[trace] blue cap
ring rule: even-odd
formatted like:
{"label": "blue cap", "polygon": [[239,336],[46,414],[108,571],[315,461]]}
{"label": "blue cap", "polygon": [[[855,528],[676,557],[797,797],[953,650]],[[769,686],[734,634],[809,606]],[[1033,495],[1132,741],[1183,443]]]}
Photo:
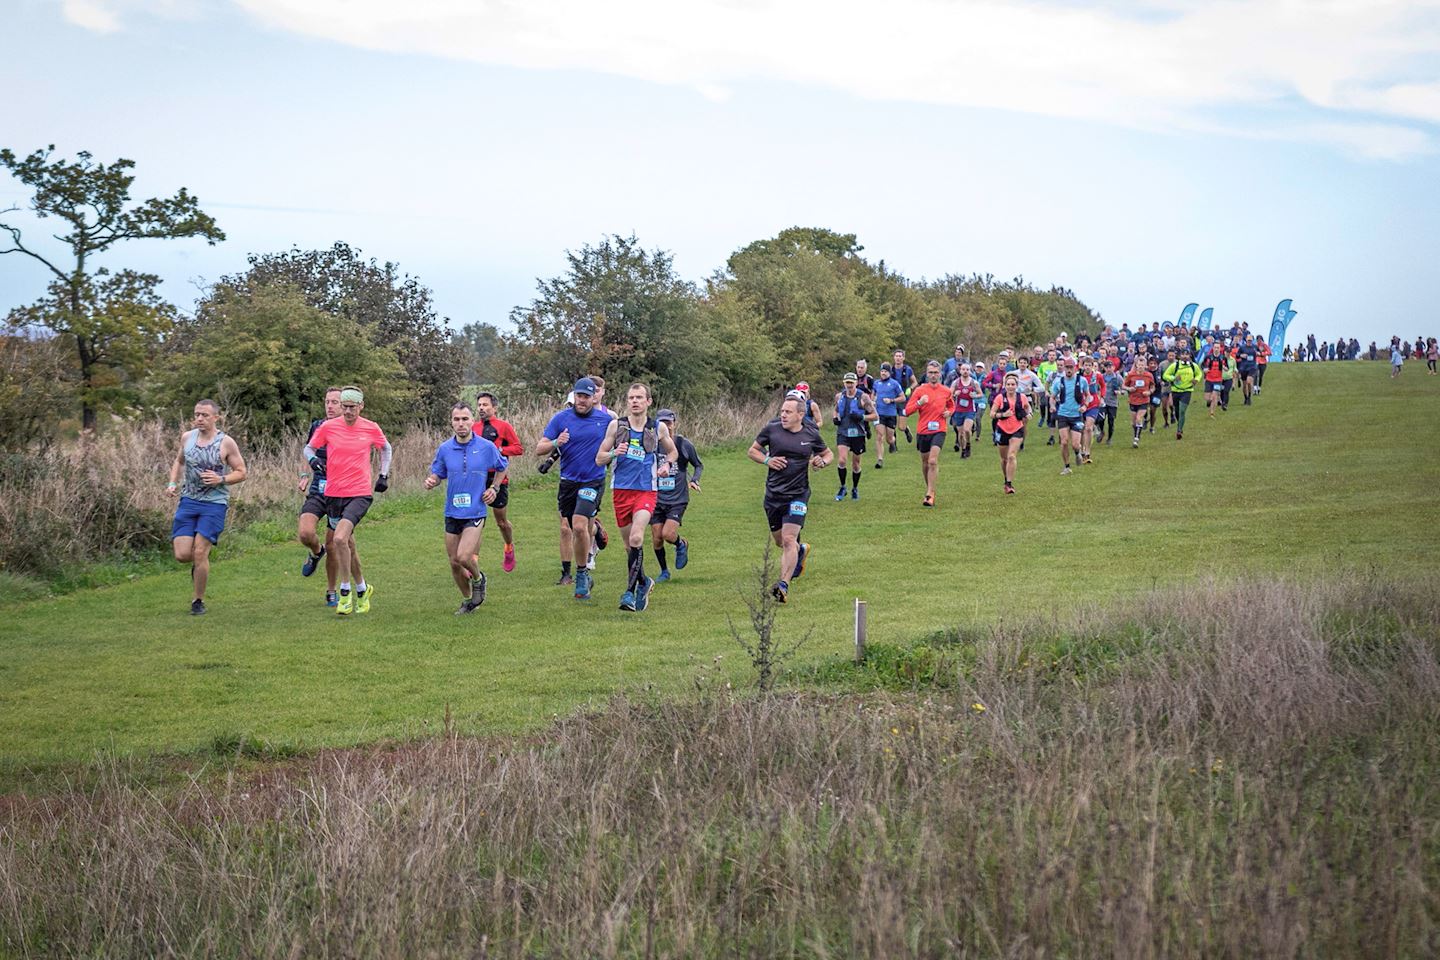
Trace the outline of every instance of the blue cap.
{"label": "blue cap", "polygon": [[586,377],[582,377],[576,381],[573,388],[573,392],[577,394],[585,394],[593,396],[597,390],[597,386],[593,379]]}

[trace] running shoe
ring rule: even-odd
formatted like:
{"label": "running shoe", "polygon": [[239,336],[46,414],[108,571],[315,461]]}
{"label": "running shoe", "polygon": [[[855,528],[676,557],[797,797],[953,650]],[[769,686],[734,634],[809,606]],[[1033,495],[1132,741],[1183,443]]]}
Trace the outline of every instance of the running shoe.
{"label": "running shoe", "polygon": [[1137,437],[1132,440],[1132,448],[1139,448],[1139,438]]}
{"label": "running shoe", "polygon": [[487,579],[483,571],[477,571],[478,576],[470,581],[472,589],[471,600],[474,607],[480,606],[484,601],[486,597]]}
{"label": "running shoe", "polygon": [[898,446],[896,442],[892,440],[889,444],[889,448],[887,452],[893,453],[898,452]]}
{"label": "running shoe", "polygon": [[207,611],[203,601],[199,599],[194,599],[190,607],[190,614],[193,616],[205,615]]}
{"label": "running shoe", "polygon": [[852,488],[851,495],[851,500],[856,500],[860,499],[860,495],[857,488]]}
{"label": "running shoe", "polygon": [[1056,439],[1052,435],[1047,441],[1047,446],[1051,446],[1055,445]]}
{"label": "running shoe", "polygon": [[650,592],[653,588],[655,584],[655,580],[647,575],[638,586],[634,596],[635,608],[638,611],[644,611],[648,606]]}
{"label": "running shoe", "polygon": [[326,606],[332,608],[338,606],[338,594],[333,591],[327,591],[325,595],[326,599]]}
{"label": "running shoe", "polygon": [[771,588],[771,594],[774,600],[780,604],[786,604],[788,601],[788,584],[784,581],[779,581]]}
{"label": "running shoe", "polygon": [[954,443],[954,452],[960,453],[961,449],[961,446],[958,441]]}
{"label": "running shoe", "polygon": [[1072,473],[1071,467],[1067,466],[1062,467],[1061,475],[1068,475]]}
{"label": "running shoe", "polygon": [[318,554],[307,554],[307,559],[302,565],[301,571],[303,577],[310,577],[315,571],[320,561],[326,555],[326,548],[323,546]]}
{"label": "running shoe", "polygon": [[1183,431],[1176,431],[1176,439],[1179,440],[1183,439]]}
{"label": "running shoe", "polygon": [[596,560],[598,553],[598,541],[592,538],[584,568],[593,571],[595,568]]}
{"label": "running shoe", "polygon": [[968,443],[963,448],[961,452],[961,459],[967,459],[971,457],[971,447]]}
{"label": "running shoe", "polygon": [[608,545],[609,537],[602,523],[596,522],[594,526],[594,540],[598,550],[604,550]]}
{"label": "running shoe", "polygon": [[355,603],[355,613],[359,614],[368,613],[370,609],[374,589],[373,584],[367,584],[366,589],[362,591],[357,592]]}
{"label": "running shoe", "polygon": [[792,575],[791,579],[799,578],[804,572],[810,549],[810,544],[802,542],[798,544],[796,567]]}
{"label": "running shoe", "polygon": [[669,568],[661,570],[657,578],[657,582],[665,582],[669,581],[671,577]]}
{"label": "running shoe", "polygon": [[1004,490],[1005,494],[1015,494],[1015,488],[1011,482],[1006,481],[1004,484]]}
{"label": "running shoe", "polygon": [[355,605],[355,601],[354,594],[350,591],[342,590],[338,602],[336,610],[337,615],[344,616],[348,616],[354,613]]}
{"label": "running shoe", "polygon": [[914,443],[912,432],[908,426],[904,427],[904,432],[906,437],[907,443]]}
{"label": "running shoe", "polygon": [[837,502],[843,501],[846,497],[846,488],[841,486],[833,499]]}
{"label": "running shoe", "polygon": [[568,586],[574,584],[574,578],[569,573],[562,573],[561,577],[556,581],[556,585],[561,585]]}
{"label": "running shoe", "polygon": [[927,494],[922,501],[922,507],[930,508],[934,506],[934,498]]}
{"label": "running shoe", "polygon": [[876,470],[883,469],[883,459],[877,460],[874,467]]}
{"label": "running shoe", "polygon": [[678,540],[675,549],[675,566],[677,570],[683,569],[688,563],[688,541],[682,538]]}
{"label": "running shoe", "polygon": [[582,569],[575,574],[574,586],[575,584],[574,597],[578,600],[588,600],[593,582],[592,574],[586,569]]}
{"label": "running shoe", "polygon": [[516,565],[515,552],[513,544],[506,544],[503,551],[502,570],[505,572],[513,572]]}
{"label": "running shoe", "polygon": [[471,613],[476,608],[471,604],[471,600],[468,598],[463,600],[454,613],[455,616],[462,616]]}
{"label": "running shoe", "polygon": [[623,611],[634,612],[637,608],[637,602],[635,593],[630,590],[626,590],[621,596],[619,603],[619,609]]}

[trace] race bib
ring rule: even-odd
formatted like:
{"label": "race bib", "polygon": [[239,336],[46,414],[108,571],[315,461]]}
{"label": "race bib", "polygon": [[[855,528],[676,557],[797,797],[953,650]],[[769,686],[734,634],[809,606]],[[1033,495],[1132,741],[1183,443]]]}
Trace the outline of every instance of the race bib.
{"label": "race bib", "polygon": [[670,490],[674,490],[676,486],[676,478],[672,476],[667,476],[658,478],[658,488],[663,491]]}
{"label": "race bib", "polygon": [[639,440],[631,440],[628,445],[625,455],[627,459],[638,461],[643,461],[645,458],[645,451]]}
{"label": "race bib", "polygon": [[789,508],[789,513],[791,516],[804,517],[807,513],[808,507],[805,501],[792,501]]}
{"label": "race bib", "polygon": [[577,490],[577,496],[581,499],[587,501],[596,501],[598,496],[597,490],[592,487],[584,487]]}
{"label": "race bib", "polygon": [[858,437],[862,434],[862,430],[860,428],[851,426],[845,430],[845,436],[852,438]]}
{"label": "race bib", "polygon": [[940,421],[929,421],[927,424],[927,430],[931,432],[937,432],[940,428]]}
{"label": "race bib", "polygon": [[327,485],[327,478],[320,478],[318,481],[318,492],[320,495],[324,495]]}
{"label": "race bib", "polygon": [[452,496],[451,501],[453,507],[460,508],[469,508],[473,502],[470,493],[457,493]]}

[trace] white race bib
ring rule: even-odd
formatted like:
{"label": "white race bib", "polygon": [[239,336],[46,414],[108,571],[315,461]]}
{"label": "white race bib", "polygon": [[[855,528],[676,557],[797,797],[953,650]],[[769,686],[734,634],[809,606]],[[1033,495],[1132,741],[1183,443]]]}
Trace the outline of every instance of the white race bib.
{"label": "white race bib", "polygon": [[469,508],[473,502],[470,493],[457,493],[452,496],[451,501],[453,507],[460,508]]}
{"label": "white race bib", "polygon": [[597,500],[597,490],[592,487],[584,487],[577,490],[577,495],[580,499],[588,501],[593,501]]}
{"label": "white race bib", "polygon": [[625,457],[630,460],[641,461],[645,460],[645,451],[641,443],[637,440],[632,440],[627,446]]}
{"label": "white race bib", "polygon": [[676,478],[672,476],[667,476],[658,478],[658,488],[661,490],[673,490],[676,486]]}
{"label": "white race bib", "polygon": [[808,508],[807,504],[803,501],[792,501],[789,508],[789,515],[794,516],[802,517],[807,514]]}
{"label": "white race bib", "polygon": [[927,430],[931,432],[937,432],[940,428],[940,421],[929,421],[927,424]]}

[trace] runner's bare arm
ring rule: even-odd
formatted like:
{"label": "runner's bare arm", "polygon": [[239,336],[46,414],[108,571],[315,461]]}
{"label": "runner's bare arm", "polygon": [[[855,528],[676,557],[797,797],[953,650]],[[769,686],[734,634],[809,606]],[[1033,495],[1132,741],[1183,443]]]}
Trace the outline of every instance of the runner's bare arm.
{"label": "runner's bare arm", "polygon": [[175,496],[179,488],[179,481],[183,475],[184,463],[184,449],[190,431],[182,431],[178,452],[171,466],[167,488],[167,495]]}
{"label": "runner's bare arm", "polygon": [[613,460],[613,449],[615,441],[618,419],[612,419],[607,428],[606,434],[597,452],[595,460],[597,465],[606,466]]}
{"label": "runner's bare arm", "polygon": [[657,440],[665,457],[660,466],[661,476],[669,476],[674,474],[678,463],[679,452],[666,424],[660,423],[657,433]]}
{"label": "runner's bare arm", "polygon": [[237,444],[231,437],[226,436],[221,447],[221,451],[223,462],[230,470],[222,476],[222,482],[229,484],[236,484],[244,481],[247,476],[247,468]]}

